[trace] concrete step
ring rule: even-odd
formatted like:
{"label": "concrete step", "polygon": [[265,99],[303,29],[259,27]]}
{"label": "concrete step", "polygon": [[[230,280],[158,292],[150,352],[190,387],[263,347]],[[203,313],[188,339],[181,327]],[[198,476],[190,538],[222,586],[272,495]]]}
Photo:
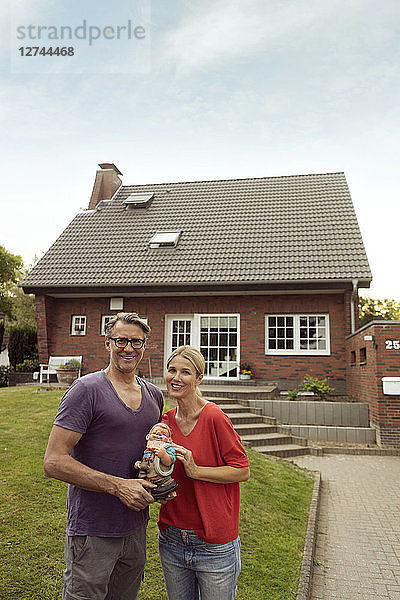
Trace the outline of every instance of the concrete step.
{"label": "concrete step", "polygon": [[255,414],[247,412],[239,413],[233,413],[224,411],[230,419],[235,428],[238,424],[255,424],[264,423],[263,417]]}
{"label": "concrete step", "polygon": [[258,446],[253,449],[266,455],[274,456],[284,458],[295,456],[310,454],[311,449],[307,446],[300,446],[296,444],[284,444],[280,445],[274,445]]}
{"label": "concrete step", "polygon": [[[224,412],[228,414],[249,412],[249,408],[240,404],[219,404],[219,406]],[[260,408],[253,408],[255,409],[251,409],[251,413],[257,415],[262,415],[262,409]]]}
{"label": "concrete step", "polygon": [[291,436],[283,435],[278,432],[272,432],[270,433],[254,434],[246,435],[242,437],[242,441],[248,444],[256,449],[257,446],[262,446],[282,444],[288,444],[292,442]]}
{"label": "concrete step", "polygon": [[278,426],[264,423],[255,424],[249,423],[243,424],[238,424],[234,426],[234,427],[237,432],[242,438],[249,435],[258,434],[262,434],[266,435],[270,433],[277,432],[277,427]]}

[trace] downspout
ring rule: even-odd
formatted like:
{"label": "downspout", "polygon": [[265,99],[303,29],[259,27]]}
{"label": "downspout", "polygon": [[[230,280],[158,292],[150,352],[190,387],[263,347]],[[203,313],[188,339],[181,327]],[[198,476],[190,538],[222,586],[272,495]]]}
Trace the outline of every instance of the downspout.
{"label": "downspout", "polygon": [[353,287],[353,291],[352,291],[350,307],[351,315],[351,333],[355,333],[355,316],[356,312],[355,303],[358,299],[358,279],[353,279],[352,281]]}

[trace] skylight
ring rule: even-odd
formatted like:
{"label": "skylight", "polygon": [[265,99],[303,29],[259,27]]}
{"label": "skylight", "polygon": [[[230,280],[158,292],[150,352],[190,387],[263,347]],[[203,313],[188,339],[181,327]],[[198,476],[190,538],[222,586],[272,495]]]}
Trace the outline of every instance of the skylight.
{"label": "skylight", "polygon": [[149,242],[150,248],[171,247],[175,247],[179,240],[182,231],[173,231],[171,232],[158,232],[151,238]]}
{"label": "skylight", "polygon": [[144,208],[148,207],[153,198],[154,193],[150,192],[151,193],[135,193],[131,194],[122,201],[127,207],[140,208]]}

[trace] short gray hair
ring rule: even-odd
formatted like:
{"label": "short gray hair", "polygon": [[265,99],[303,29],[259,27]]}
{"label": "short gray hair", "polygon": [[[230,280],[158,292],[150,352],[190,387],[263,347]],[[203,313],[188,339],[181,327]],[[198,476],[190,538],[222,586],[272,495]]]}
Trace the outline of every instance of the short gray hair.
{"label": "short gray hair", "polygon": [[149,325],[136,313],[132,312],[131,313],[125,312],[120,312],[111,318],[107,323],[105,327],[105,335],[107,338],[111,338],[113,334],[113,330],[115,325],[118,321],[121,321],[129,324],[133,324],[138,326],[142,329],[144,334],[146,338],[150,335],[151,329]]}

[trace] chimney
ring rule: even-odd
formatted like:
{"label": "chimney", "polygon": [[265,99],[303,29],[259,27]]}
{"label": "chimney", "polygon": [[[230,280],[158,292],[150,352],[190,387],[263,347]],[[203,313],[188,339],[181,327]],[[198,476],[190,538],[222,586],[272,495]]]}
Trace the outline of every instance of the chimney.
{"label": "chimney", "polygon": [[121,179],[118,177],[123,175],[113,163],[99,163],[100,170],[96,170],[96,176],[91,197],[90,199],[88,208],[93,209],[103,200],[110,200],[122,183]]}

